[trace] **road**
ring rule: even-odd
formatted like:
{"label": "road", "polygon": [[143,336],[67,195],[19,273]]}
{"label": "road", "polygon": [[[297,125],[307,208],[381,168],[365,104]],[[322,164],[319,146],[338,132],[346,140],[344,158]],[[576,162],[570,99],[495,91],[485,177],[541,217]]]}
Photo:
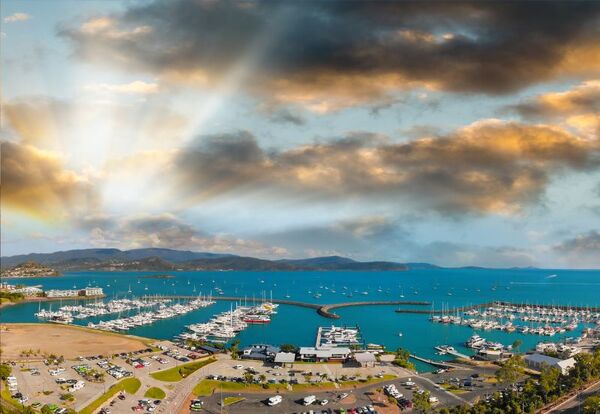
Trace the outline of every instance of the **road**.
{"label": "road", "polygon": [[577,414],[582,412],[582,406],[586,398],[590,396],[600,394],[600,380],[583,391],[568,399],[562,403],[548,411],[544,413],[566,414]]}

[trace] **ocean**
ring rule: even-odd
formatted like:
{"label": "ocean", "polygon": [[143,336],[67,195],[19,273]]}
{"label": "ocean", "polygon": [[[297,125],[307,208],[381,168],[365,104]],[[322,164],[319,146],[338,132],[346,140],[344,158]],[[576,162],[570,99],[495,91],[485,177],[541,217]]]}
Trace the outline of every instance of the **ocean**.
{"label": "ocean", "polygon": [[[70,289],[74,287],[98,286],[103,288],[109,299],[145,295],[217,295],[215,288],[221,288],[225,296],[247,297],[249,302],[254,298],[272,298],[323,304],[359,301],[386,301],[403,300],[432,302],[435,308],[462,306],[497,300],[528,304],[600,306],[600,270],[480,269],[427,269],[402,272],[247,272],[233,271],[211,272],[167,272],[176,277],[168,279],[146,277],[166,272],[67,272],[64,276],[53,278],[5,279],[10,283],[22,283],[28,285],[43,285],[44,289]],[[389,349],[403,347],[422,357],[440,360],[450,358],[436,354],[434,346],[444,344],[451,345],[461,352],[469,353],[463,344],[475,331],[470,327],[430,323],[428,314],[404,314],[394,312],[397,306],[364,306],[335,309],[342,318],[335,320],[320,317],[315,310],[288,305],[280,305],[270,324],[250,326],[238,336],[242,344],[265,343],[274,344],[291,343],[301,346],[314,346],[317,328],[333,324],[338,325],[359,326],[366,342],[385,345]],[[178,317],[130,330],[129,334],[169,340],[185,330],[185,325],[208,321],[214,314],[230,309],[232,302],[218,301],[216,304]],[[477,332],[484,338],[508,345],[519,339],[523,340],[522,351],[541,341],[559,341],[565,337],[578,335],[583,327],[580,323],[578,330],[551,337],[494,331]],[[47,302],[42,304],[30,303],[7,307],[0,310],[0,322],[38,322],[34,314],[39,307],[58,309],[60,302]],[[82,326],[99,318],[76,320]],[[419,363],[419,370],[432,369]],[[101,319],[112,319],[117,315],[106,315]],[[429,311],[430,306],[418,307]]]}

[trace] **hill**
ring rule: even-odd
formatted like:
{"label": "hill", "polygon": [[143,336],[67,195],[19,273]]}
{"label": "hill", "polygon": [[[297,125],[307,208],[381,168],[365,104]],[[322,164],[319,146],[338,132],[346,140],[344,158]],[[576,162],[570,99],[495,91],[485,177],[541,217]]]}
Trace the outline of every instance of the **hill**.
{"label": "hill", "polygon": [[361,262],[352,259],[339,256],[333,256],[297,259],[270,260],[251,257],[245,257],[228,254],[221,254],[202,252],[182,251],[171,249],[150,248],[146,249],[123,250],[107,248],[105,249],[82,249],[56,252],[52,253],[36,253],[5,257],[0,258],[1,268],[10,268],[25,262],[34,260],[42,265],[49,266],[63,270],[155,270],[159,271],[172,270],[235,270],[260,271],[338,270],[377,271],[407,271],[409,267],[401,263],[381,261]]}

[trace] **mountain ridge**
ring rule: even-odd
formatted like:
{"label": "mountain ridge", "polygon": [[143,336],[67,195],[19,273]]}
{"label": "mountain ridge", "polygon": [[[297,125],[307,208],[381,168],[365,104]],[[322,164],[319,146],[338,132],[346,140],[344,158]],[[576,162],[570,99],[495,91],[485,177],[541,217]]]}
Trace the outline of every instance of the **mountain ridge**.
{"label": "mountain ridge", "polygon": [[[252,270],[265,271],[272,270],[277,271],[316,270],[373,270],[404,271],[410,269],[406,264],[388,261],[371,261],[363,262],[340,256],[329,256],[298,259],[283,259],[273,260],[227,254],[156,248],[149,248],[126,250],[111,248],[96,248],[92,249],[77,249],[47,253],[32,253],[24,255],[4,256],[0,257],[0,267],[5,268],[13,267],[25,262],[34,262],[44,265],[51,265],[58,269],[63,270]],[[430,265],[432,269],[438,266]]]}

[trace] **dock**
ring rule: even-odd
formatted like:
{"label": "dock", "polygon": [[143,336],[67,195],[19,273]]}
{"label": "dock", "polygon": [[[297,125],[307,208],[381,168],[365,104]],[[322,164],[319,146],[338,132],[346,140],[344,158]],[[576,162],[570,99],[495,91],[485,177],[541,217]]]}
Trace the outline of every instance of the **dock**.
{"label": "dock", "polygon": [[442,368],[456,368],[456,366],[452,364],[440,361],[435,361],[417,356],[418,355],[409,354],[410,357],[418,361],[426,363],[430,365]]}
{"label": "dock", "polygon": [[441,352],[443,352],[456,357],[459,358],[467,359],[471,359],[471,357],[465,354],[460,353],[455,350],[453,351],[447,349],[439,346],[436,346],[435,349]]}

